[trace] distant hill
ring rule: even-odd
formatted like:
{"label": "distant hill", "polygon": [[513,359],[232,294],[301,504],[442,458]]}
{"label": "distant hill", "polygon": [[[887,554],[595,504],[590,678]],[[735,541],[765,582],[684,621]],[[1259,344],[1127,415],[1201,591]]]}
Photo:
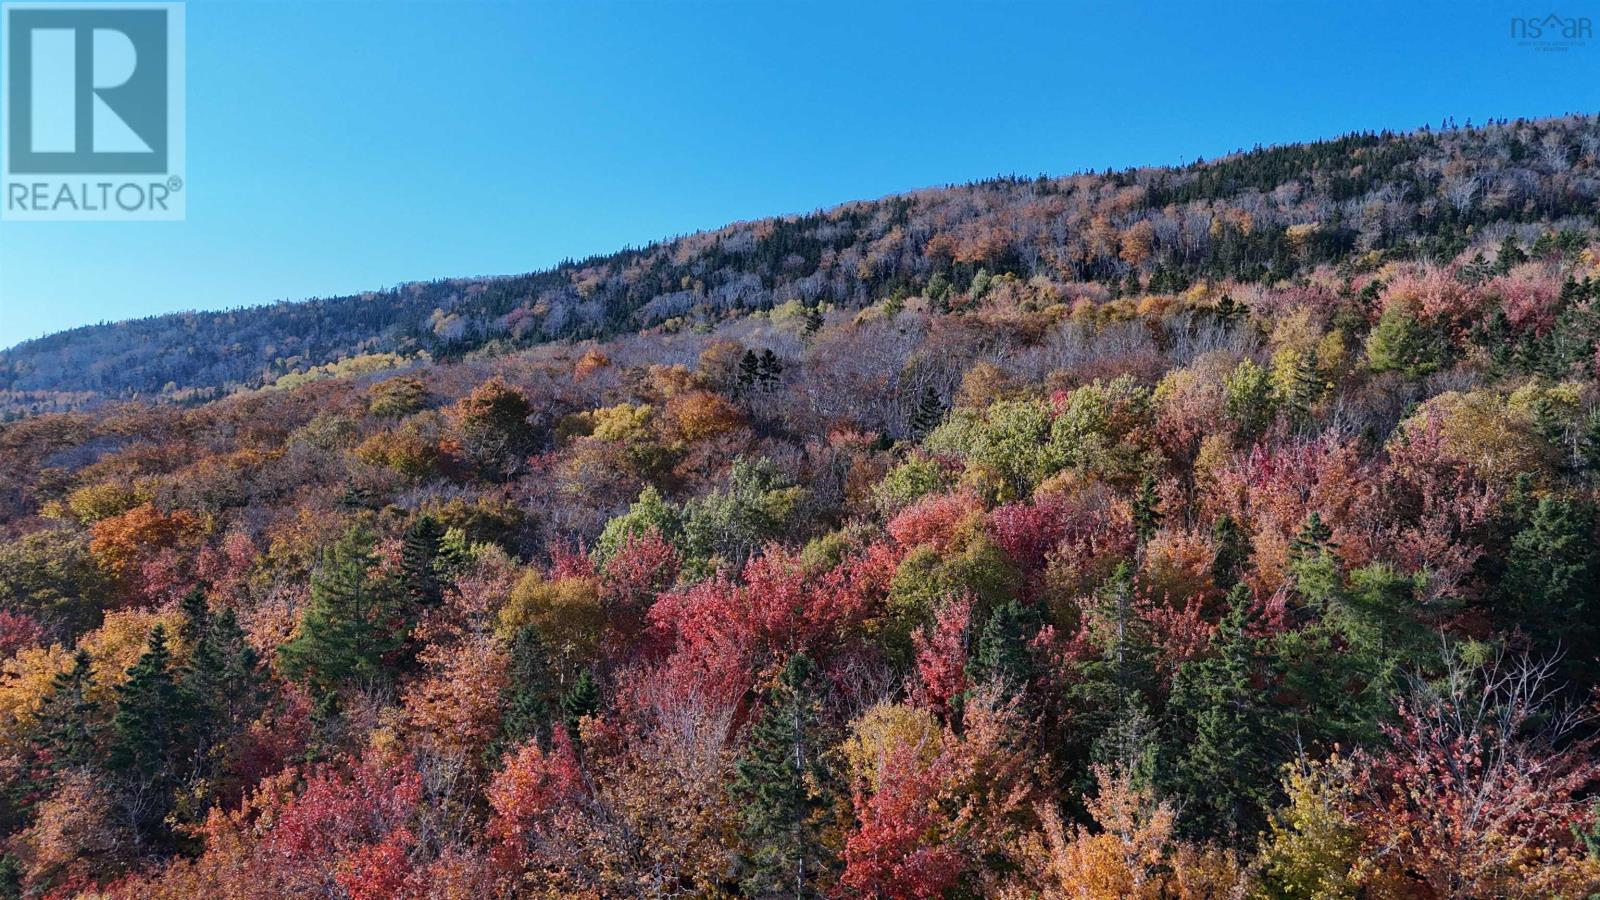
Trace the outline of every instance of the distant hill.
{"label": "distant hill", "polygon": [[1202,278],[1281,282],[1320,264],[1358,259],[1451,258],[1468,245],[1536,224],[1554,231],[1592,229],[1600,216],[1600,116],[1579,116],[1402,134],[1365,132],[1323,142],[1256,149],[1190,165],[1036,178],[1004,178],[844,204],[830,210],[751,221],[513,277],[445,280],[356,295],[221,311],[182,313],[72,329],[0,351],[0,411],[10,417],[134,398],[198,402],[369,353],[440,359],[507,352],[540,342],[699,326],[794,301],[850,308],[898,295],[940,297],[981,277],[1043,278],[1067,288],[1097,284],[1114,294],[1134,284],[1149,291],[1177,291]]}

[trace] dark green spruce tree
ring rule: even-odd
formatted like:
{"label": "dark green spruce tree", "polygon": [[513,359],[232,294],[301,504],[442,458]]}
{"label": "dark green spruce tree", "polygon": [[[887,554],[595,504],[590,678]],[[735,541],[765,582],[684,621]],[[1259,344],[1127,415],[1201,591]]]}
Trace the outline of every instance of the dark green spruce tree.
{"label": "dark green spruce tree", "polygon": [[1500,588],[1499,605],[1504,618],[1527,632],[1534,653],[1545,657],[1561,652],[1567,674],[1581,691],[1594,683],[1600,651],[1594,619],[1600,612],[1600,558],[1595,541],[1596,514],[1592,504],[1579,500],[1548,496],[1538,499],[1524,525],[1512,539]]}
{"label": "dark green spruce tree", "polygon": [[519,629],[512,643],[507,673],[507,685],[503,692],[501,734],[497,749],[502,750],[517,746],[530,738],[537,738],[542,745],[549,741],[555,695],[550,672],[548,651],[535,628],[529,624]]}
{"label": "dark green spruce tree", "polygon": [[940,425],[946,414],[946,409],[936,388],[930,384],[924,388],[917,407],[910,421],[910,436],[915,441],[920,441]]}
{"label": "dark green spruce tree", "polygon": [[747,349],[740,359],[739,364],[738,384],[743,388],[748,389],[753,388],[758,382],[761,370],[759,358],[755,352]]}
{"label": "dark green spruce tree", "polygon": [[802,338],[809,341],[821,330],[825,322],[823,314],[819,307],[815,305],[806,306],[803,317]]}
{"label": "dark green spruce tree", "polygon": [[1319,372],[1319,363],[1316,352],[1312,351],[1303,355],[1296,364],[1286,404],[1292,423],[1298,426],[1309,425],[1313,420],[1317,403],[1321,400],[1326,388]]}
{"label": "dark green spruce tree", "polygon": [[420,610],[438,607],[443,601],[443,588],[439,562],[445,530],[435,517],[425,514],[417,517],[404,533],[401,548],[401,581],[413,609]]}
{"label": "dark green spruce tree", "polygon": [[763,351],[759,358],[757,369],[757,379],[760,387],[764,390],[772,390],[776,385],[783,369],[782,363],[770,348]]}
{"label": "dark green spruce tree", "polygon": [[1158,531],[1163,520],[1163,515],[1161,511],[1157,480],[1153,473],[1145,476],[1133,501],[1132,516],[1136,534],[1141,544],[1149,540]]}
{"label": "dark green spruce tree", "polygon": [[1148,623],[1135,609],[1135,589],[1132,566],[1123,561],[1099,589],[1092,608],[1089,635],[1096,652],[1079,664],[1078,677],[1069,686],[1064,697],[1074,728],[1060,754],[1064,764],[1085,790],[1091,788],[1087,764],[1097,762],[1125,765],[1143,778],[1152,724],[1149,713],[1155,678],[1153,643]]}
{"label": "dark green spruce tree", "polygon": [[749,742],[735,763],[731,792],[739,804],[738,825],[741,846],[740,883],[745,894],[756,897],[815,897],[823,894],[824,877],[834,864],[819,836],[830,804],[827,789],[831,781],[822,755],[829,745],[822,725],[816,668],[803,653],[790,659],[751,731]]}
{"label": "dark green spruce tree", "polygon": [[1494,268],[1497,274],[1507,274],[1510,269],[1527,261],[1528,257],[1519,245],[1516,236],[1508,234],[1504,239],[1499,249]]}
{"label": "dark green spruce tree", "polygon": [[1182,799],[1179,826],[1190,836],[1210,838],[1227,835],[1236,846],[1250,846],[1265,824],[1283,754],[1279,717],[1257,685],[1259,642],[1246,634],[1247,616],[1251,599],[1247,588],[1241,584],[1229,593],[1229,607],[1213,637],[1209,655],[1184,663],[1176,673],[1165,716],[1160,769],[1163,792]]}
{"label": "dark green spruce tree", "polygon": [[1241,573],[1249,563],[1251,549],[1249,537],[1234,517],[1224,513],[1216,519],[1212,528],[1213,542],[1217,549],[1211,568],[1212,579],[1219,588],[1229,591],[1238,582]]}
{"label": "dark green spruce tree", "polygon": [[1043,622],[1039,609],[1012,598],[996,606],[982,626],[977,637],[970,666],[973,679],[979,683],[992,681],[1001,684],[1006,697],[1017,695],[1029,685],[1035,675],[1034,662],[1029,644],[1038,634]]}
{"label": "dark green spruce tree", "polygon": [[282,670],[287,679],[302,683],[325,710],[341,690],[347,688],[374,688],[388,683],[392,670],[386,659],[402,647],[408,630],[392,586],[368,577],[368,572],[375,563],[373,534],[365,525],[356,525],[326,550],[312,579],[310,604],[303,615],[297,635],[277,649]]}
{"label": "dark green spruce tree", "polygon": [[129,816],[140,839],[158,847],[169,844],[172,836],[165,820],[173,807],[174,791],[186,773],[184,769],[190,754],[189,737],[195,717],[194,706],[179,686],[172,664],[165,627],[158,624],[151,629],[145,651],[128,672],[127,680],[118,687],[107,758],[107,770],[122,781]]}
{"label": "dark green spruce tree", "polygon": [[227,609],[218,614],[210,614],[202,595],[190,594],[199,597],[198,603],[185,601],[183,629],[192,648],[189,661],[181,674],[179,687],[194,710],[191,738],[201,776],[210,777],[221,769],[225,747],[253,721],[265,704],[267,686],[257,653],[249,644],[233,610]]}
{"label": "dark green spruce tree", "polygon": [[570,735],[576,740],[578,727],[582,718],[598,713],[602,705],[602,699],[598,682],[590,670],[584,669],[561,696],[560,703],[563,721]]}
{"label": "dark green spruce tree", "polygon": [[50,693],[45,696],[38,716],[37,747],[46,761],[46,768],[54,775],[66,770],[93,767],[100,762],[99,738],[102,722],[100,705],[88,696],[88,689],[92,681],[91,658],[87,650],[79,649],[75,654],[72,668],[56,675]]}

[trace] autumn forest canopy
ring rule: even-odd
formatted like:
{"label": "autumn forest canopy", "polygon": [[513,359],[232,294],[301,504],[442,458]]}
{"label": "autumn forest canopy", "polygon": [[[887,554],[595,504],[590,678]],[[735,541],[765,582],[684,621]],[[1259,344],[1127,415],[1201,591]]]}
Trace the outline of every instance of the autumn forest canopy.
{"label": "autumn forest canopy", "polygon": [[1584,115],[1261,148],[1183,167],[985,181],[744,223],[517,277],[416,283],[373,294],[81,327],[0,354],[0,897],[219,898],[759,897],[910,898],[1583,898],[1600,889],[1600,115]]}

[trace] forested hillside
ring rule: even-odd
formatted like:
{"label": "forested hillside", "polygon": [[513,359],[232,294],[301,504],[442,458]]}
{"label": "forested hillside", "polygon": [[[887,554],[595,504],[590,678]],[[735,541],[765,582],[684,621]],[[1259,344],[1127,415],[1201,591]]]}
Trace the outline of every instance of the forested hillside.
{"label": "forested hillside", "polygon": [[1385,258],[1447,261],[1474,240],[1496,242],[1510,231],[1593,227],[1600,182],[1595,167],[1600,128],[1591,116],[1406,134],[1363,134],[1321,143],[1260,149],[1181,168],[1151,168],[1053,178],[1009,178],[853,203],[822,212],[749,222],[517,277],[417,283],[362,295],[216,312],[187,313],[75,329],[0,351],[0,409],[11,415],[72,409],[104,399],[207,400],[368,353],[443,359],[501,353],[554,339],[586,339],[651,329],[673,332],[792,302],[856,308],[893,296],[924,295],[942,303],[982,272],[1044,288],[1043,302],[1182,289],[1201,279],[1226,279],[1269,284],[1371,251]]}
{"label": "forested hillside", "polygon": [[1261,150],[1183,169],[976,184],[736,226],[521,278],[83,329],[10,350],[4,358],[20,417],[0,428],[0,897],[225,898],[747,897],[1032,898],[1585,898],[1600,890],[1600,512],[1600,118],[1586,117]]}

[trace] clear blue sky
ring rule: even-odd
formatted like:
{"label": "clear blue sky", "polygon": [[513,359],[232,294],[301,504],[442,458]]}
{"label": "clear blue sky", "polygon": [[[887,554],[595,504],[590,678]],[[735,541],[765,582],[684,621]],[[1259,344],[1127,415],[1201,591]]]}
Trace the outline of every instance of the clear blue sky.
{"label": "clear blue sky", "polygon": [[[1254,144],[1313,139],[1366,128],[1411,128],[1452,114],[1459,120],[1600,111],[1600,42],[1565,54],[1531,52],[1508,37],[1519,4],[1346,2],[1102,4],[790,2],[471,3],[247,2],[192,0],[188,5],[188,220],[181,223],[0,223],[0,346],[75,325],[173,311],[332,295],[445,276],[512,273],[727,222],[980,177],[1186,161]],[[1562,11],[1600,15],[1561,0]]]}

